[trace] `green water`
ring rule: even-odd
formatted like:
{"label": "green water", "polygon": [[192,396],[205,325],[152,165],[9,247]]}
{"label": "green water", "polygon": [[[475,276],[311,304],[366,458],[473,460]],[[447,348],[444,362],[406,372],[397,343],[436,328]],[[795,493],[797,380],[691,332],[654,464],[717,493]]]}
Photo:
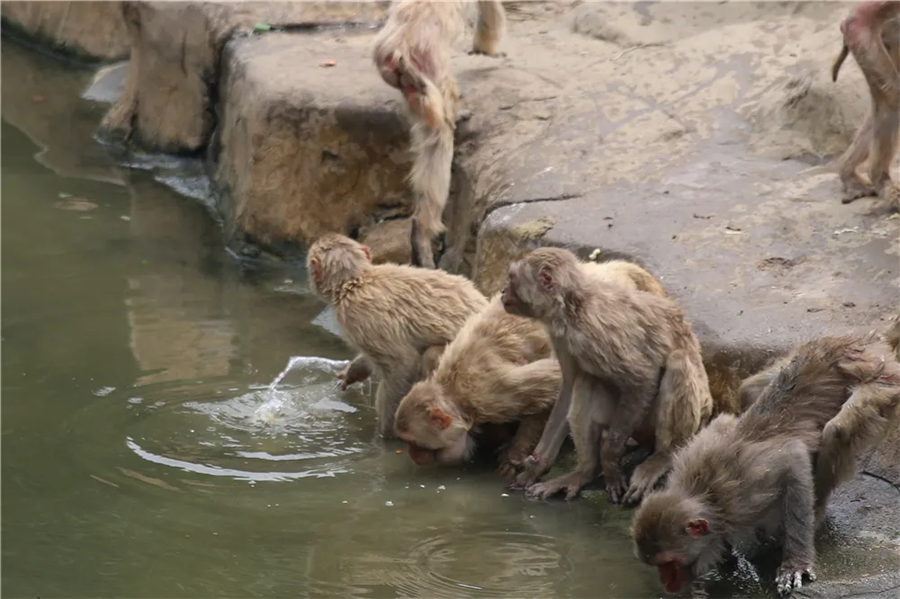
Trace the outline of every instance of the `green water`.
{"label": "green water", "polygon": [[[78,97],[91,75],[3,42],[2,206],[2,594],[11,597],[252,597],[267,596],[454,597],[658,597],[662,591],[654,572],[634,559],[627,532],[631,511],[608,507],[600,494],[573,502],[533,502],[508,494],[490,469],[418,470],[397,444],[376,439],[370,389],[362,386],[341,394],[333,375],[350,353],[341,340],[312,322],[325,307],[309,294],[302,271],[295,267],[263,268],[239,261],[226,251],[218,228],[198,201],[175,195],[146,172],[121,170],[90,137],[104,109]],[[266,387],[293,356],[309,356],[273,391]],[[749,573],[736,574],[738,589],[759,591]]]}

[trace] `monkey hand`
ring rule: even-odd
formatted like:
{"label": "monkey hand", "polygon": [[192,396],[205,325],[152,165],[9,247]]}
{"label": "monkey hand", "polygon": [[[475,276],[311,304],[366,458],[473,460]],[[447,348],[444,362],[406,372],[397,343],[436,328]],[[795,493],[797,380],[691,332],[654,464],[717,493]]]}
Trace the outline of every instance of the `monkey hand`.
{"label": "monkey hand", "polygon": [[793,559],[787,559],[783,561],[776,574],[776,582],[779,595],[787,595],[796,590],[801,588],[804,575],[812,582],[816,580],[816,576],[814,572],[812,564]]}
{"label": "monkey hand", "polygon": [[492,53],[475,48],[474,48],[468,52],[468,55],[480,55],[492,57],[497,58],[507,58],[507,52],[503,51]]}
{"label": "monkey hand", "polygon": [[580,472],[576,471],[570,473],[543,483],[539,483],[532,485],[526,489],[526,495],[531,498],[543,500],[547,499],[560,492],[566,492],[565,500],[571,500],[577,497],[584,483],[584,478]]}

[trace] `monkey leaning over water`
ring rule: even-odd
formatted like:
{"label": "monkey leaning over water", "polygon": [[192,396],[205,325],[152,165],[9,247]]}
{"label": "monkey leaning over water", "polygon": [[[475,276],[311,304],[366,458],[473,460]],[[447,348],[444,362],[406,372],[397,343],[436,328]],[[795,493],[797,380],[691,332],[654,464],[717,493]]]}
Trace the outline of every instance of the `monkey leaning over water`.
{"label": "monkey leaning over water", "polygon": [[[547,327],[564,377],[558,401],[568,405],[577,388],[578,405],[587,406],[581,418],[593,423],[580,458],[598,456],[610,502],[637,502],[668,472],[671,452],[686,442],[713,414],[713,402],[698,342],[681,308],[672,299],[626,288],[587,276],[573,253],[559,248],[540,248],[510,266],[503,301],[508,312],[541,320]],[[653,454],[637,467],[628,485],[620,464],[629,438],[654,446]],[[564,486],[577,489],[593,478],[592,468],[579,469]]]}
{"label": "monkey leaning over water", "polygon": [[729,557],[731,548],[760,537],[775,538],[783,547],[782,562],[775,575],[779,594],[787,594],[802,586],[803,576],[815,581],[814,531],[824,517],[826,501],[837,486],[854,476],[858,457],[879,442],[900,420],[900,367],[897,342],[888,335],[881,341],[872,335],[823,337],[806,343],[762,373],[747,380],[742,389],[748,408],[739,418],[722,414],[674,456],[672,471],[664,489],[647,495],[635,515],[632,528],[636,557],[657,568],[667,591],[677,592]]}
{"label": "monkey leaning over water", "polygon": [[488,302],[468,279],[445,272],[392,264],[372,265],[368,248],[344,235],[325,234],[313,243],[307,255],[307,267],[312,288],[322,298],[334,306],[337,321],[349,341],[364,357],[357,357],[344,374],[345,383],[351,372],[363,372],[371,366],[381,379],[376,392],[376,406],[379,430],[384,437],[393,436],[393,422],[397,404],[424,372],[433,367],[434,358],[456,335],[470,315],[484,309]]}
{"label": "monkey leaning over water", "polygon": [[[444,230],[442,215],[450,189],[452,160],[459,99],[458,85],[450,69],[449,56],[451,45],[463,31],[466,8],[473,2],[462,0],[403,0],[392,5],[386,24],[376,37],[373,59],[384,81],[402,92],[411,118],[411,144],[413,163],[409,178],[415,204],[411,229],[411,252],[413,265],[431,268],[435,267],[431,241]],[[506,15],[500,0],[477,1],[479,15],[472,53],[498,55],[497,46],[505,31]]]}
{"label": "monkey leaning over water", "polygon": [[517,425],[513,438],[501,452],[499,458],[501,474],[509,478],[537,443],[559,391],[561,376],[557,360],[551,356],[551,342],[543,326],[535,321],[506,313],[498,293],[485,310],[471,316],[455,338],[446,348],[431,376],[415,384],[399,405],[395,420],[395,429],[398,437],[408,442],[410,456],[419,466],[434,463],[445,465],[459,464],[470,459],[484,439],[482,429],[488,425]]}

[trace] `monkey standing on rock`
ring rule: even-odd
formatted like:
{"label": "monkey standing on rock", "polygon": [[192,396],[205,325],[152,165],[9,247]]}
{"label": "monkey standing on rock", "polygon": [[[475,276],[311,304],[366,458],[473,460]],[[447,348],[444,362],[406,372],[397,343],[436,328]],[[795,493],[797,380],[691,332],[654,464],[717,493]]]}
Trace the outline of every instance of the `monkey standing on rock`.
{"label": "monkey standing on rock", "polygon": [[478,444],[485,440],[482,429],[487,425],[517,425],[513,438],[500,454],[500,473],[509,478],[537,443],[558,394],[561,376],[558,363],[551,355],[551,342],[544,328],[534,320],[506,314],[498,294],[491,301],[487,309],[470,317],[456,337],[446,348],[433,374],[425,380],[416,383],[400,403],[395,418],[395,429],[398,437],[408,442],[410,456],[419,466],[435,462],[444,465],[458,464],[471,458]]}
{"label": "monkey standing on rock", "polygon": [[391,264],[372,265],[368,248],[350,238],[336,234],[326,234],[313,243],[308,252],[307,265],[312,288],[321,297],[334,306],[338,323],[351,344],[361,353],[342,375],[344,382],[367,374],[371,366],[381,378],[376,394],[379,431],[386,437],[393,436],[393,422],[397,404],[421,376],[434,366],[428,365],[456,335],[470,315],[486,308],[487,300],[468,279],[444,272]]}
{"label": "monkey standing on rock", "polygon": [[[556,248],[541,248],[510,266],[503,302],[508,312],[541,320],[547,327],[564,377],[558,402],[570,405],[574,389],[579,400],[571,406],[585,410],[578,418],[591,423],[579,449],[579,459],[592,461],[591,467],[580,467],[564,485],[570,496],[594,477],[597,451],[610,502],[638,502],[668,471],[671,452],[688,440],[710,417],[714,406],[698,343],[679,305],[668,298],[625,288],[587,275],[572,252]],[[653,444],[655,452],[636,469],[628,486],[620,464],[629,438]]]}
{"label": "monkey standing on rock", "polygon": [[722,414],[675,455],[673,471],[664,490],[648,494],[635,514],[632,532],[637,558],[657,568],[667,590],[675,593],[729,557],[731,547],[760,536],[777,538],[783,546],[783,558],[775,578],[780,595],[801,587],[804,575],[814,581],[814,531],[824,518],[824,508],[833,489],[855,475],[857,458],[880,441],[900,419],[900,364],[897,360],[900,340],[889,335],[882,341],[857,336],[827,337],[800,345],[792,354],[761,373],[746,380],[741,391],[749,407],[739,418]]}
{"label": "monkey standing on rock", "polygon": [[[841,66],[849,53],[853,55],[867,82],[871,97],[871,108],[864,123],[857,132],[851,144],[839,160],[840,176],[844,192],[843,203],[849,203],[862,197],[877,196],[886,201],[890,207],[900,210],[900,188],[890,177],[890,166],[900,145],[900,19],[900,2],[863,2],[856,6],[842,23],[843,47],[832,67],[832,79],[836,82]],[[865,182],[857,172],[857,168],[869,157],[869,183]]]}
{"label": "monkey standing on rock", "polygon": [[[431,268],[435,266],[431,241],[444,230],[442,215],[449,192],[459,96],[457,83],[450,69],[449,56],[451,45],[460,35],[464,26],[465,9],[471,0],[402,0],[392,6],[385,25],[376,38],[373,59],[384,81],[402,92],[411,118],[411,145],[414,158],[409,180],[414,196],[415,205],[411,229],[411,253],[413,265]],[[477,1],[479,13],[472,52],[494,56],[506,25],[505,11],[499,0]]]}

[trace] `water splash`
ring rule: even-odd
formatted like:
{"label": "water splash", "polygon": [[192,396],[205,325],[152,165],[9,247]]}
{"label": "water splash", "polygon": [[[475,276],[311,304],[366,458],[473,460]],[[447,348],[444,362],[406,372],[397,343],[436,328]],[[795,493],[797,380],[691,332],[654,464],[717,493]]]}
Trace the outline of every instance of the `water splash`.
{"label": "water splash", "polygon": [[268,386],[268,391],[275,391],[279,383],[285,378],[287,374],[300,365],[320,370],[328,370],[342,367],[347,364],[347,361],[333,360],[318,357],[302,356],[295,356],[290,358],[287,365],[275,378]]}

